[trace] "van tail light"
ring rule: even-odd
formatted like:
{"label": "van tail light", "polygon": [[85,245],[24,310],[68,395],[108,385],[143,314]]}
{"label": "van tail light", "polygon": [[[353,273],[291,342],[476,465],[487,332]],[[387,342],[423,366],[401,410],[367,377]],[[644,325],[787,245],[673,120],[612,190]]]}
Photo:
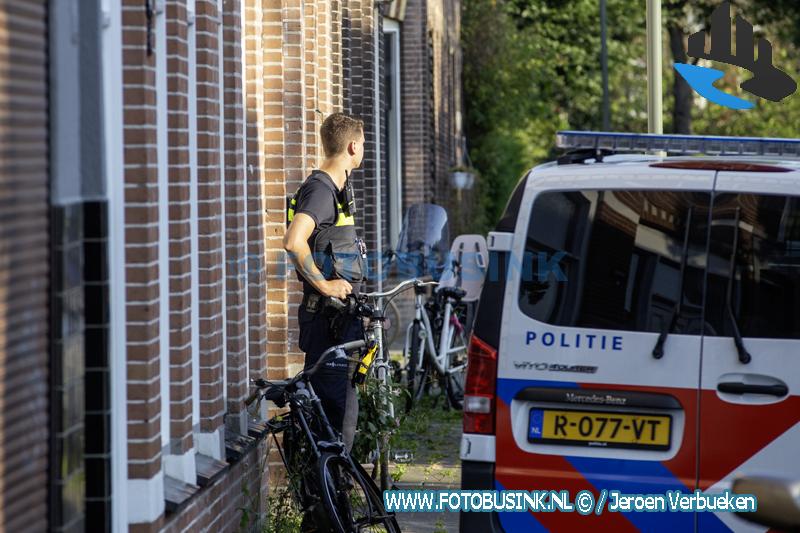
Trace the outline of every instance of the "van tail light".
{"label": "van tail light", "polygon": [[468,350],[468,362],[466,382],[464,391],[463,424],[463,433],[494,434],[495,428],[495,400],[497,369],[497,350],[473,334],[471,338]]}

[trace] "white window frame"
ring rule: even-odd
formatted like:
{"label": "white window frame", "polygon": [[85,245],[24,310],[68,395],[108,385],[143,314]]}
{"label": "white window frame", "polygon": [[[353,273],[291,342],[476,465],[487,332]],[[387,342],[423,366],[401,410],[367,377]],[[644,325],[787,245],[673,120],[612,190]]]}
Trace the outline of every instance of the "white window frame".
{"label": "white window frame", "polygon": [[383,68],[392,68],[393,80],[392,94],[386,94],[387,99],[391,99],[392,105],[392,110],[387,125],[387,143],[391,145],[389,151],[388,174],[392,177],[388,192],[388,217],[389,241],[392,249],[396,248],[402,221],[403,184],[402,171],[402,120],[401,97],[401,68],[400,23],[394,19],[384,18],[383,23],[383,35],[391,35],[392,57],[393,65],[386,64]]}
{"label": "white window frame", "polygon": [[120,0],[102,0],[100,8],[103,28],[102,34],[103,122],[103,138],[107,197],[108,227],[109,304],[110,311],[109,330],[109,359],[111,416],[111,481],[114,498],[111,520],[112,532],[128,532],[127,405],[127,377],[125,273],[124,185],[119,170],[124,168],[123,143],[123,91],[121,58],[122,52],[121,9]]}

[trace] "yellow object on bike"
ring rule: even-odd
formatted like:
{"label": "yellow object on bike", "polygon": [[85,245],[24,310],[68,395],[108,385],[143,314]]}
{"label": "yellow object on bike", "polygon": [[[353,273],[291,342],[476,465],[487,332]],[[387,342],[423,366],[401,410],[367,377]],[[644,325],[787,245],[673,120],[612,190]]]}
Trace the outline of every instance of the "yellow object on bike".
{"label": "yellow object on bike", "polygon": [[365,354],[361,359],[353,376],[353,380],[354,384],[363,384],[365,381],[367,373],[375,357],[378,347],[378,341],[371,341]]}

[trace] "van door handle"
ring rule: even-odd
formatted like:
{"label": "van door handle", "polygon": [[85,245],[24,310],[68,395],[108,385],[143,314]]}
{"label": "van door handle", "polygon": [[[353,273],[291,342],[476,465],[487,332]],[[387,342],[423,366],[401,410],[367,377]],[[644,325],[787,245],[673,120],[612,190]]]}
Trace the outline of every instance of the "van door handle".
{"label": "van door handle", "polygon": [[760,384],[748,384],[740,382],[723,382],[718,384],[717,389],[720,392],[734,394],[765,394],[780,397],[788,395],[788,387],[784,384],[758,385]]}

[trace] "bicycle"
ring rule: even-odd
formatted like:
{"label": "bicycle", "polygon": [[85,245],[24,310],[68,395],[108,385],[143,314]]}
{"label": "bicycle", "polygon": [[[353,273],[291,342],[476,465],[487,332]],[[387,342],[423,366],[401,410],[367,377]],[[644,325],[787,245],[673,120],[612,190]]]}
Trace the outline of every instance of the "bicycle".
{"label": "bicycle", "polygon": [[[414,279],[402,283],[390,291],[349,296],[344,300],[328,299],[328,304],[343,325],[354,316],[371,320],[365,330],[365,338],[333,346],[324,352],[312,368],[301,372],[288,381],[271,382],[261,379],[253,380],[257,388],[245,401],[247,405],[266,399],[272,401],[280,408],[289,405],[289,413],[273,417],[266,425],[278,444],[277,434],[284,433],[284,447],[278,446],[279,454],[290,476],[300,479],[292,487],[293,496],[305,513],[313,515],[317,523],[328,525],[337,532],[370,531],[369,527],[379,527],[375,531],[400,531],[393,515],[385,512],[378,487],[358,462],[353,460],[339,435],[331,425],[309,380],[333,354],[357,363],[353,379],[363,382],[371,372],[387,388],[390,380],[389,364],[384,347],[383,323],[386,318],[381,305],[382,298],[390,299],[405,290],[427,284]],[[384,434],[379,443],[379,459],[381,490],[388,490],[388,434]],[[394,405],[387,397],[385,406],[390,418],[394,420]],[[358,488],[366,498],[353,498],[351,492]],[[361,512],[354,515],[351,500],[356,502]],[[347,355],[358,351],[361,357],[352,358]],[[372,299],[375,305],[367,304]]]}
{"label": "bicycle", "polygon": [[415,319],[408,325],[404,347],[404,358],[406,362],[406,384],[408,391],[406,410],[409,411],[428,389],[432,380],[438,381],[441,387],[445,392],[450,406],[458,410],[462,410],[467,361],[467,334],[457,311],[460,301],[466,293],[463,289],[456,287],[439,287],[430,301],[423,304],[424,290],[420,287],[415,287]]}
{"label": "bicycle", "polygon": [[[367,343],[375,343],[377,351],[371,370],[382,385],[383,391],[390,392],[392,377],[395,373],[392,364],[388,357],[388,346],[386,342],[384,322],[388,319],[384,309],[391,306],[394,298],[401,293],[412,288],[418,291],[436,283],[434,282],[424,282],[415,278],[411,278],[400,283],[389,291],[368,293],[357,295],[350,295],[344,301],[331,299],[330,304],[336,307],[341,317],[354,316],[360,316],[370,319],[369,325],[365,330],[365,339]],[[383,431],[377,447],[378,465],[376,471],[380,473],[380,482],[381,490],[387,490],[389,486],[388,459],[388,449],[389,433]],[[389,420],[395,420],[394,404],[385,394],[381,399]]]}
{"label": "bicycle", "polygon": [[[306,515],[310,515],[318,527],[341,533],[368,531],[385,531],[392,533],[400,531],[393,513],[386,513],[379,489],[357,461],[352,459],[341,438],[331,425],[309,380],[324,364],[335,357],[358,361],[359,371],[366,358],[374,356],[377,349],[375,342],[368,345],[365,339],[333,346],[324,352],[313,367],[286,381],[269,382],[263,379],[253,380],[257,388],[245,401],[246,406],[266,398],[281,408],[289,405],[289,412],[275,416],[266,425],[275,439],[281,458],[290,476],[292,494]],[[363,358],[350,358],[347,354],[362,351],[367,347]],[[284,436],[282,449],[277,437],[282,432]]]}

